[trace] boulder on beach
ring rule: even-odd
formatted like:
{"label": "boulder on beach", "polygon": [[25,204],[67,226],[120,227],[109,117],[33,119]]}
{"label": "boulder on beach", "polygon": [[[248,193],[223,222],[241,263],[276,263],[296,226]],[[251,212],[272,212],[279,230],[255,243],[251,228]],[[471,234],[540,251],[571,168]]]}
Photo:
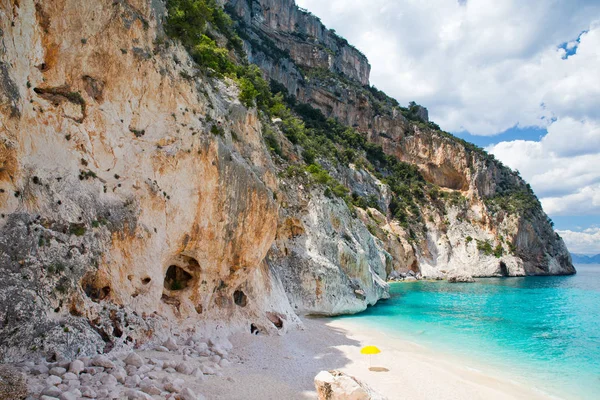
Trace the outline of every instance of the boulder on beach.
{"label": "boulder on beach", "polygon": [[376,393],[365,384],[350,376],[338,370],[322,371],[316,376],[314,381],[319,400],[383,400],[384,397]]}

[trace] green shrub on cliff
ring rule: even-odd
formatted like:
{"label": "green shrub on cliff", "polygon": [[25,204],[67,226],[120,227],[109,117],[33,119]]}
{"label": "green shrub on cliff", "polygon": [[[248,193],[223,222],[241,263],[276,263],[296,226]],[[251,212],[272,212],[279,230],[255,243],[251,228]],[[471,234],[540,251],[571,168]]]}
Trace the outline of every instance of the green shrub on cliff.
{"label": "green shrub on cliff", "polygon": [[477,249],[481,252],[482,252],[486,255],[490,256],[490,255],[494,254],[494,250],[491,244],[488,240],[482,241],[477,240]]}

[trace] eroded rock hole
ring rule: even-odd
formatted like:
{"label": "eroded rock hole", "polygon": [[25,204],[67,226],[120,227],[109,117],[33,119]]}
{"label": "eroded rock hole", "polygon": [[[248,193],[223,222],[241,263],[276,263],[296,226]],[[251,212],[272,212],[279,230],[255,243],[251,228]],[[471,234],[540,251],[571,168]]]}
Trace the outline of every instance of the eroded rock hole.
{"label": "eroded rock hole", "polygon": [[164,286],[167,290],[174,291],[178,291],[187,288],[193,277],[188,272],[181,268],[175,265],[170,265],[166,273],[164,282]]}
{"label": "eroded rock hole", "polygon": [[500,262],[500,266],[499,264],[501,274],[505,277],[509,276],[509,273],[507,265],[503,262]]}
{"label": "eroded rock hole", "polygon": [[145,277],[147,278],[142,279],[142,284],[146,285],[150,283],[151,282],[151,278],[149,277]]}
{"label": "eroded rock hole", "polygon": [[84,291],[88,297],[94,301],[99,301],[103,300],[109,296],[111,291],[111,287],[107,286],[101,288],[97,288],[92,285],[93,284],[87,284],[85,285],[84,286]]}
{"label": "eroded rock hole", "polygon": [[239,306],[244,308],[247,304],[247,297],[244,292],[240,290],[236,290],[233,295],[234,303]]}
{"label": "eroded rock hole", "polygon": [[278,314],[270,312],[267,312],[267,317],[272,324],[278,329],[282,329],[284,323],[282,317]]}
{"label": "eroded rock hole", "polygon": [[259,330],[256,326],[256,325],[252,323],[250,326],[250,328],[251,334],[258,335],[259,331]]}

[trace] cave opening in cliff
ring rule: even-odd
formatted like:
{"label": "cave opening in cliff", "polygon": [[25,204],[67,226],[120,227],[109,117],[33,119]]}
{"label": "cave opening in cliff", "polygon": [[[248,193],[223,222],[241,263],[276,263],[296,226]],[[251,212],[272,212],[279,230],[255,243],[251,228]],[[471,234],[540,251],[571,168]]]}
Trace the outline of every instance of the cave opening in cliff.
{"label": "cave opening in cliff", "polygon": [[164,283],[164,287],[168,290],[173,291],[177,291],[186,289],[190,283],[193,278],[191,274],[186,271],[182,268],[176,265],[171,265],[167,270],[165,277]]}
{"label": "cave opening in cliff", "polygon": [[241,307],[245,307],[247,304],[247,298],[246,294],[242,291],[238,289],[234,292],[233,296],[234,302],[235,304]]}
{"label": "cave opening in cliff", "polygon": [[500,271],[502,275],[502,276],[506,277],[509,276],[509,273],[507,265],[503,262],[501,260],[499,267],[500,267]]}

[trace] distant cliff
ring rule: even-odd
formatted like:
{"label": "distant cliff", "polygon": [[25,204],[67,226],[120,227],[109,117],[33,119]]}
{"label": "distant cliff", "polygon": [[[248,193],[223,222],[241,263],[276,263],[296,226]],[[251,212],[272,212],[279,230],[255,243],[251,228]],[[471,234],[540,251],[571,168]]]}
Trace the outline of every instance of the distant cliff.
{"label": "distant cliff", "polygon": [[175,330],[220,333],[254,329],[267,333],[284,333],[301,325],[298,314],[333,315],[358,312],[388,296],[387,279],[392,273],[411,273],[420,277],[443,278],[456,272],[476,276],[513,276],[575,273],[569,255],[527,183],[485,152],[442,131],[428,119],[426,109],[413,103],[405,108],[368,84],[370,67],[365,56],[291,1],[231,1],[224,4],[233,21],[211,0],[121,0],[109,2],[9,0],[0,1],[0,360],[91,354],[129,346],[141,346]]}
{"label": "distant cliff", "polygon": [[573,263],[576,264],[600,264],[600,254],[599,254],[592,256],[577,254],[571,253]]}

